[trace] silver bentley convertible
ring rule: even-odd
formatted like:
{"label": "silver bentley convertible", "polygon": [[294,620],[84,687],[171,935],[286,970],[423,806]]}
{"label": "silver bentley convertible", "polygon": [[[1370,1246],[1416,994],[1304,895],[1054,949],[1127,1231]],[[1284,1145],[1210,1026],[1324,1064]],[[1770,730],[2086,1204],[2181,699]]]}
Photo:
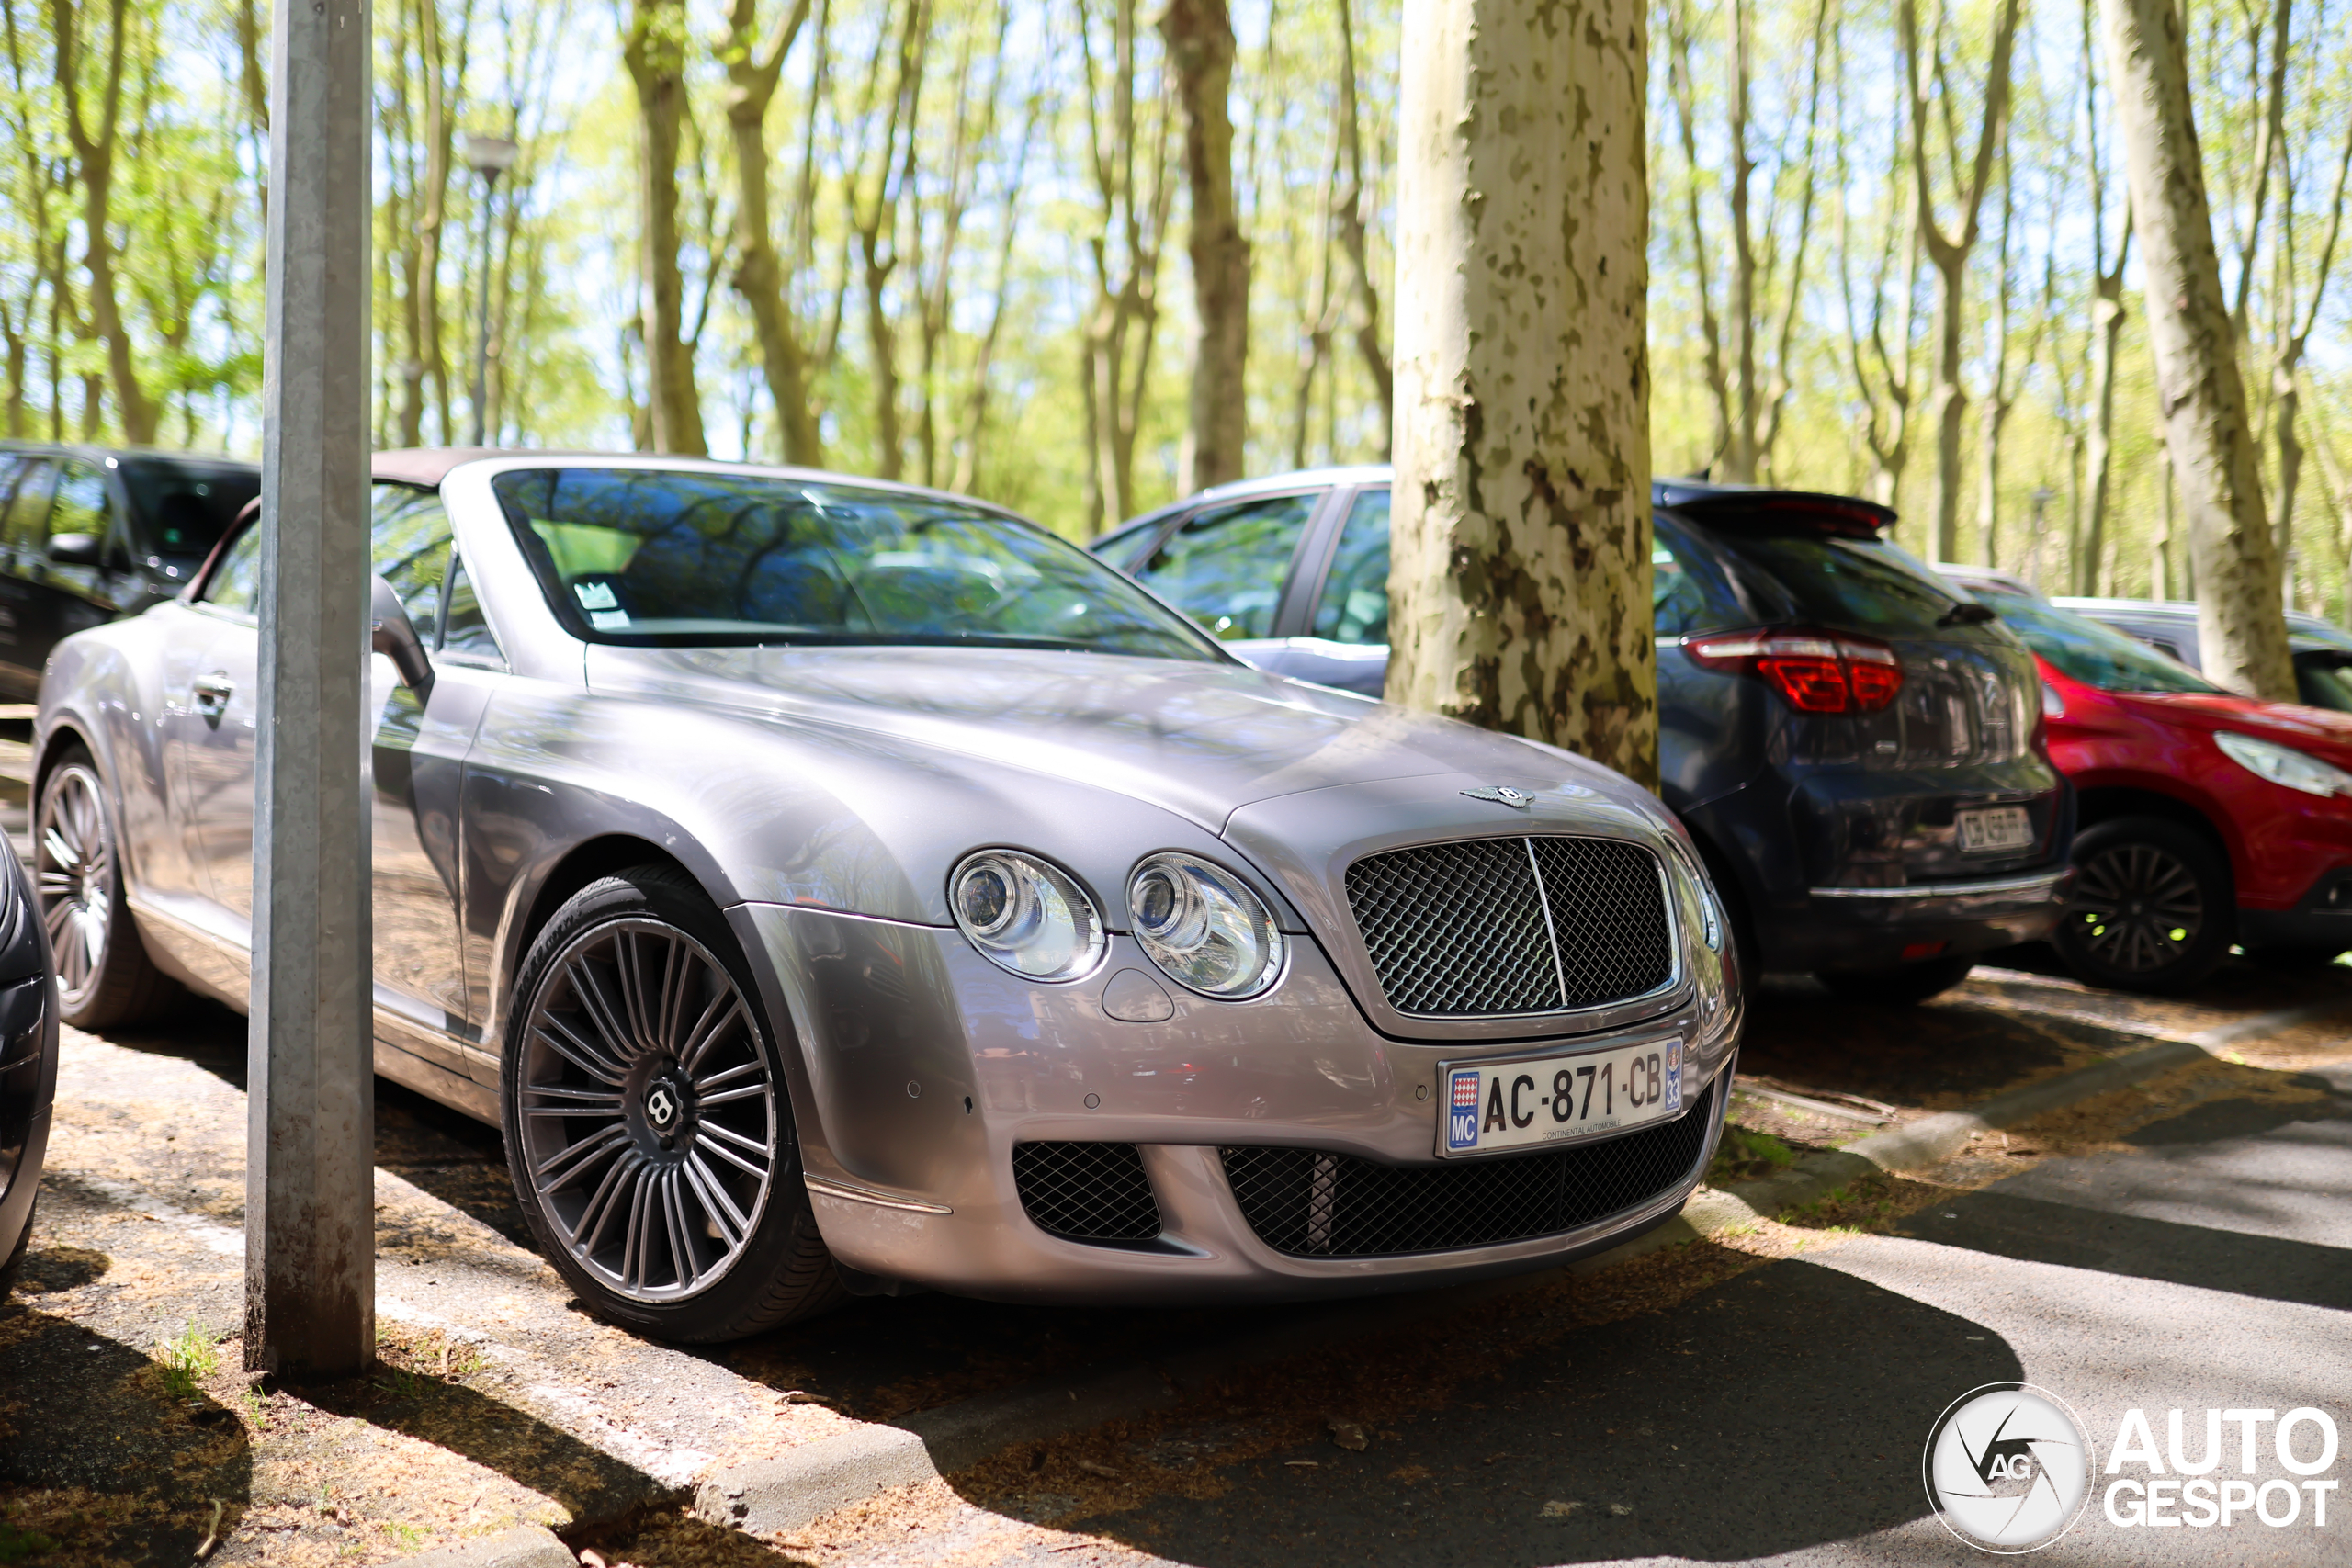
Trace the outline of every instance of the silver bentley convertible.
{"label": "silver bentley convertible", "polygon": [[[1569,753],[1252,671],[1145,590],[1026,521],[964,498],[814,473],[680,459],[390,453],[376,459],[372,777],[376,1061],[379,1074],[503,1128],[515,1188],[543,1248],[586,1303],[628,1327],[689,1341],[742,1336],[854,1295],[926,1287],[1000,1299],[1135,1303],[1292,1298],[1412,1287],[1544,1266],[1613,1244],[1671,1215],[1704,1171],[1720,1127],[1742,1010],[1719,908],[1679,827],[1650,794]],[[92,1026],[157,1010],[184,987],[245,1006],[253,860],[259,529],[230,535],[183,597],[62,642],[44,678],[37,737],[38,892],[57,945],[64,1016]]]}

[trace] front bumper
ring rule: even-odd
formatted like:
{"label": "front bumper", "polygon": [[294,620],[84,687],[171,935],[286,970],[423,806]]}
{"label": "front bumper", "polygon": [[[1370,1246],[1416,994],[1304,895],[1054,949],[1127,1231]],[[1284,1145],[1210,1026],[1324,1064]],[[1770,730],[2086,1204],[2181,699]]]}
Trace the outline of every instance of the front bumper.
{"label": "front bumper", "polygon": [[[1151,1022],[1124,1022],[1102,1010],[1102,990],[1124,969],[1157,974],[1126,937],[1114,937],[1106,964],[1087,981],[1056,987],[1022,982],[987,964],[954,931],[773,906],[742,906],[733,915],[765,983],[776,985],[770,1016],[790,1018],[801,1038],[788,1060],[808,1184],[823,1237],[841,1263],[881,1278],[1000,1300],[1141,1304],[1299,1299],[1416,1288],[1552,1266],[1614,1245],[1673,1215],[1702,1175],[1719,1134],[1724,1094],[1708,1092],[1730,1068],[1739,1021],[1738,998],[1692,985],[1654,1017],[1600,1034],[1502,1043],[1397,1041],[1372,1030],[1312,939],[1297,940],[1285,979],[1268,995],[1241,1004],[1207,1001],[1162,980],[1172,1015]],[[1678,1039],[1683,1042],[1691,1111],[1710,1118],[1696,1159],[1615,1213],[1553,1235],[1442,1251],[1340,1258],[1278,1252],[1253,1231],[1227,1181],[1218,1147],[1245,1145],[1311,1149],[1392,1166],[1437,1167],[1440,1062]],[[1047,1141],[1136,1145],[1161,1217],[1158,1240],[1128,1247],[1073,1241],[1046,1233],[1025,1212],[1012,1172],[1013,1145]]]}
{"label": "front bumper", "polygon": [[2046,938],[2060,920],[2074,881],[2074,868],[2064,865],[2025,874],[1897,887],[1815,887],[1808,890],[1805,919],[1782,923],[1775,942],[1771,967],[1792,971],[1881,968],[1930,955],[1962,955]]}
{"label": "front bumper", "polygon": [[2290,909],[2263,909],[2241,907],[2237,913],[2239,941],[2248,947],[2290,947],[2341,952],[2352,950],[2352,871],[2339,867],[2322,874]]}

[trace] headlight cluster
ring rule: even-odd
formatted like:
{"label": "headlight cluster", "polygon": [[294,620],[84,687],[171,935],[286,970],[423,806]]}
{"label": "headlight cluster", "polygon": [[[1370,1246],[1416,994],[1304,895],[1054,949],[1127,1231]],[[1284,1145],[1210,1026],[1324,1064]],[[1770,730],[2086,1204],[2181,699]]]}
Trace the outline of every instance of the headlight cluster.
{"label": "headlight cluster", "polygon": [[2320,796],[2352,795],[2352,774],[2290,747],[2233,732],[2221,731],[2215,734],[2216,744],[2224,753],[2248,770],[2284,787]]}
{"label": "headlight cluster", "polygon": [[[1154,965],[1186,988],[1220,999],[1242,999],[1263,993],[1281,977],[1284,942],[1271,910],[1240,877],[1214,863],[1182,852],[1165,852],[1145,857],[1131,873],[1126,894],[1136,939]],[[985,850],[966,857],[950,878],[950,906],[956,925],[982,954],[1014,975],[1045,981],[1075,980],[1094,971],[1106,947],[1103,923],[1091,899],[1074,877],[1037,857],[1009,850]]]}
{"label": "headlight cluster", "polygon": [[1010,851],[989,850],[969,856],[956,868],[951,882],[951,904],[956,924],[982,954],[1014,974],[1043,980],[1071,980],[1093,970],[1106,944],[1102,921],[1091,900],[1073,877],[1039,860]]}
{"label": "headlight cluster", "polygon": [[1211,863],[1179,852],[1151,855],[1137,865],[1128,883],[1128,902],[1136,940],[1158,967],[1181,985],[1212,997],[1232,999],[1259,994],[1281,974],[1283,941],[1270,912],[1238,878]]}

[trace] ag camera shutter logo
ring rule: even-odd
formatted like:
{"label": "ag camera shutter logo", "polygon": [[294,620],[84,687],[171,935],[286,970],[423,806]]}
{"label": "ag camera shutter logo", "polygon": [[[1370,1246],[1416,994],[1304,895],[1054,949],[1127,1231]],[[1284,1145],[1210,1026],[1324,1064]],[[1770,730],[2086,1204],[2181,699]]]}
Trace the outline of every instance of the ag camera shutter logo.
{"label": "ag camera shutter logo", "polygon": [[2058,1539],[2078,1519],[2087,1500],[2095,1456],[2084,1427],[2070,1407],[2047,1391],[2023,1382],[1999,1382],[1974,1388],[1950,1405],[1932,1428],[1923,1457],[1923,1478],[1930,1502],[1945,1527],[1966,1544],[1995,1554],[2018,1554],[2034,1551]]}

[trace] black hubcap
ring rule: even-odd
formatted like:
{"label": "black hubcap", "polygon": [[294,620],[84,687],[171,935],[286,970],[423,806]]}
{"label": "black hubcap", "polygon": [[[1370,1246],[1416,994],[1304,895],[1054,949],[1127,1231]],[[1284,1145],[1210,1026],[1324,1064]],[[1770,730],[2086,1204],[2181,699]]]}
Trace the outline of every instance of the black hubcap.
{"label": "black hubcap", "polygon": [[2196,944],[2206,919],[2203,894],[2192,868],[2162,846],[2143,841],[2120,843],[2101,851],[2081,864],[2066,919],[2072,939],[2095,960],[2117,971],[2143,975],[2155,972],[2180,959]]}

